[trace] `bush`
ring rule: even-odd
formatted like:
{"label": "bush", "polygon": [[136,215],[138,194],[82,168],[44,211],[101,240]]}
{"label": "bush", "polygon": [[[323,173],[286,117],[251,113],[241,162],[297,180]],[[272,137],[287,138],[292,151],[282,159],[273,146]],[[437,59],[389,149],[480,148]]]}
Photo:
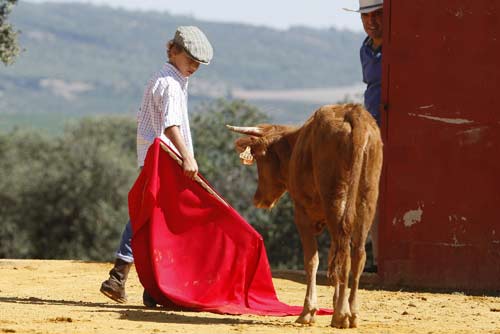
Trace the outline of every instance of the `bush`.
{"label": "bush", "polygon": [[135,126],[132,120],[116,118],[101,118],[97,119],[86,119],[66,129],[63,136],[59,138],[16,132],[2,137],[3,149],[0,153],[2,162],[1,171],[10,173],[0,184],[0,196],[7,199],[0,210],[2,221],[2,238],[7,237],[8,245],[4,244],[0,250],[0,256],[7,257],[101,260],[112,258],[119,236],[128,216],[126,201],[128,191],[136,175],[135,166],[135,152],[131,151],[135,141]]}

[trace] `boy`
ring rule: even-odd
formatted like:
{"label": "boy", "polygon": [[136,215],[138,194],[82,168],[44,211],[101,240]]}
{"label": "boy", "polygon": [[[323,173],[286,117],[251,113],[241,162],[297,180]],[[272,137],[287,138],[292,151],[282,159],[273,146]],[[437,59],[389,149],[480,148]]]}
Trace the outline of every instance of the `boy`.
{"label": "boy", "polygon": [[[187,110],[187,96],[188,78],[198,70],[200,63],[209,64],[213,56],[213,48],[203,32],[195,26],[179,26],[176,31],[174,38],[167,43],[167,51],[168,61],[159,72],[155,74],[146,87],[141,107],[137,116],[137,156],[138,166],[142,168],[147,151],[156,137],[160,137],[175,150],[183,157],[183,169],[186,176],[194,178],[198,171],[198,166],[193,154],[193,148]],[[125,286],[129,271],[134,261],[131,246],[132,229],[129,220],[123,232],[119,248],[116,253],[116,260],[114,266],[109,273],[111,277],[102,283],[100,291],[106,296],[119,303],[123,303],[127,301]],[[143,301],[146,306],[156,306],[154,301],[144,290]]]}

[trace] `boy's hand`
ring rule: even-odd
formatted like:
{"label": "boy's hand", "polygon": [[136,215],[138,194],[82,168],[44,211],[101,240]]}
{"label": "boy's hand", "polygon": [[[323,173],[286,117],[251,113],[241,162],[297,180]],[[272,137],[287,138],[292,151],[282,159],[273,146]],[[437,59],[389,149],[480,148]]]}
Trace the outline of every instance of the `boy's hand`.
{"label": "boy's hand", "polygon": [[183,166],[184,174],[185,175],[191,179],[194,179],[198,171],[198,166],[196,161],[193,156],[189,156],[185,158],[184,157],[182,168]]}
{"label": "boy's hand", "polygon": [[187,150],[186,145],[180,131],[179,126],[171,126],[165,129],[164,134],[167,136],[177,149],[183,159],[182,167],[185,175],[191,179],[194,179],[198,171],[198,166],[196,161],[192,153]]}

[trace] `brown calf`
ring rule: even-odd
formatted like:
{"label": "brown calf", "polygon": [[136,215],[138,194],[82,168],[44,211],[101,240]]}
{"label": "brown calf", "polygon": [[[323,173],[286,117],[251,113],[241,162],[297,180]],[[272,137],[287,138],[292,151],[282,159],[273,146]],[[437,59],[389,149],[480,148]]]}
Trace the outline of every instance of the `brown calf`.
{"label": "brown calf", "polygon": [[[366,256],[364,245],[375,214],[382,163],[382,143],[379,128],[370,114],[360,105],[349,104],[324,106],[318,110],[300,128],[280,125],[261,125],[254,127],[228,127],[233,131],[247,135],[236,140],[236,149],[241,152],[250,146],[252,155],[257,160],[258,176],[258,186],[254,198],[254,205],[259,208],[271,208],[285,192],[289,192],[295,207],[295,220],[303,246],[305,270],[307,275],[307,288],[303,312],[296,321],[305,324],[313,323],[317,311],[316,274],[319,262],[316,236],[326,225],[331,238],[328,273],[335,288],[333,299],[334,309],[331,325],[338,328],[357,327],[359,309],[357,295],[359,280],[365,264]],[[350,294],[347,300],[347,283],[351,269],[353,278]]]}

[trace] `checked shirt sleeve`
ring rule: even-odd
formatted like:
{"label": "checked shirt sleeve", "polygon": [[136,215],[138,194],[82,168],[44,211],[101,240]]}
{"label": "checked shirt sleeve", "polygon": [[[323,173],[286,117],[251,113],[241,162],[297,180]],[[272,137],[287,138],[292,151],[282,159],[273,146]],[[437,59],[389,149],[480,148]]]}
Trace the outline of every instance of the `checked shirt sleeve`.
{"label": "checked shirt sleeve", "polygon": [[164,101],[164,122],[163,126],[165,129],[172,126],[177,126],[181,127],[184,119],[183,114],[184,107],[183,104],[183,93],[179,86],[175,84],[169,86],[167,94],[165,94],[167,98]]}

